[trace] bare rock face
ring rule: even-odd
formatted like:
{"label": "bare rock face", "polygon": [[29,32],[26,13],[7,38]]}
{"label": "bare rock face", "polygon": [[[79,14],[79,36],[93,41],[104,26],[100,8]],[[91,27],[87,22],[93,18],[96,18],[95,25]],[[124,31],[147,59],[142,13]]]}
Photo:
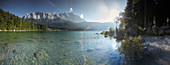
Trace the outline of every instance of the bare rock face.
{"label": "bare rock face", "polygon": [[56,19],[61,18],[59,19],[75,22],[73,23],[85,22],[85,20],[81,19],[82,18],[78,15],[75,15],[75,14],[71,12],[67,13],[66,12],[57,14],[49,13],[39,12],[36,12],[32,13],[28,14],[28,13],[23,16],[23,19],[37,19],[35,20],[40,19],[50,19],[48,20]]}

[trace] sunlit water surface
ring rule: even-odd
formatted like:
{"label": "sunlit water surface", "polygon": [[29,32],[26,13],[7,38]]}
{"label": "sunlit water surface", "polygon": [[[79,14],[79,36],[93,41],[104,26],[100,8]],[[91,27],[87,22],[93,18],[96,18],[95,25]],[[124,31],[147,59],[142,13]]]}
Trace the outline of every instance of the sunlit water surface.
{"label": "sunlit water surface", "polygon": [[[116,42],[116,40],[114,39],[106,38],[102,35],[98,35],[94,33],[99,33],[102,31],[71,31],[69,32],[0,32],[0,55],[1,53],[0,59],[3,58],[0,62],[1,65],[7,64],[8,65],[84,65],[99,65],[97,64],[104,65],[122,65],[123,63],[123,56],[121,55],[120,54],[117,48],[120,46],[120,43]],[[12,44],[7,44],[7,43],[11,43]]]}

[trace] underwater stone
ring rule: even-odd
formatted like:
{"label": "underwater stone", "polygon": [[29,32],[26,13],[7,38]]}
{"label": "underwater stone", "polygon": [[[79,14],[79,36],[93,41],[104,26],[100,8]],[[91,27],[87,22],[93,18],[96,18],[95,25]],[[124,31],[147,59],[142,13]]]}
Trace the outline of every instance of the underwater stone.
{"label": "underwater stone", "polygon": [[48,56],[46,52],[43,50],[38,51],[40,52],[34,53],[34,57],[36,57],[38,59],[42,59]]}
{"label": "underwater stone", "polygon": [[14,43],[5,43],[6,46],[10,46],[14,45]]}
{"label": "underwater stone", "polygon": [[5,55],[2,53],[0,53],[0,61],[3,60]]}
{"label": "underwater stone", "polygon": [[28,42],[35,42],[32,40],[28,40]]}
{"label": "underwater stone", "polygon": [[21,50],[13,50],[13,53],[18,54],[22,53],[21,52]]}
{"label": "underwater stone", "polygon": [[7,50],[8,51],[13,49],[14,47],[15,49],[14,43],[5,43],[5,50]]}
{"label": "underwater stone", "polygon": [[14,39],[19,39],[16,37],[14,37]]}
{"label": "underwater stone", "polygon": [[87,52],[91,52],[95,50],[89,49],[88,48]]}
{"label": "underwater stone", "polygon": [[60,40],[63,41],[67,41],[69,40],[63,39]]}
{"label": "underwater stone", "polygon": [[74,43],[83,43],[83,41],[82,40],[78,40]]}
{"label": "underwater stone", "polygon": [[35,39],[41,39],[39,38],[32,38]]}
{"label": "underwater stone", "polygon": [[49,42],[53,42],[55,41],[51,41]]}

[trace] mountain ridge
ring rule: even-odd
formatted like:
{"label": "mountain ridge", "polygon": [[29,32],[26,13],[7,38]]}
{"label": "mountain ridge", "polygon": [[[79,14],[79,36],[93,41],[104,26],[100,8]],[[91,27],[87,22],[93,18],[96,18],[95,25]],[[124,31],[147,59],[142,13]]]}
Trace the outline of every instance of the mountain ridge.
{"label": "mountain ridge", "polygon": [[22,18],[27,20],[28,19],[36,19],[34,20],[43,19],[55,20],[55,22],[60,22],[60,20],[71,21],[75,23],[83,22],[87,22],[78,15],[73,14],[75,13],[70,12],[66,13],[68,12],[60,13],[55,13],[57,14],[43,12],[39,11],[40,12],[35,12],[28,14],[27,12]]}
{"label": "mountain ridge", "polygon": [[39,10],[39,12],[35,12],[28,14],[28,13],[23,16],[23,20],[24,18],[25,20],[40,24],[46,25],[49,28],[53,30],[59,29],[60,30],[105,30],[109,28],[107,27],[113,27],[114,23],[112,22],[101,23],[99,22],[86,22],[85,20],[81,19],[81,17],[77,15],[73,14],[75,13],[69,12],[67,14],[67,12],[55,14],[49,13],[40,12]]}

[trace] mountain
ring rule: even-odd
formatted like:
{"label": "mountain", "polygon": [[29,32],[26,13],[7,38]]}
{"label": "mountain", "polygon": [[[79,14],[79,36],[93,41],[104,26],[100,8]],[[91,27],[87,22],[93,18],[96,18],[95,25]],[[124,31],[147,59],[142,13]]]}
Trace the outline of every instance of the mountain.
{"label": "mountain", "polygon": [[10,12],[5,12],[4,10],[0,9],[0,30],[29,30],[36,31],[34,30],[38,31],[47,30],[47,27],[44,25],[35,23],[28,21],[26,21],[19,17],[14,15],[15,14],[8,13]]}
{"label": "mountain", "polygon": [[75,13],[70,12],[66,13],[67,12],[56,14],[51,13],[39,12],[36,12],[32,13],[28,14],[28,13],[23,16],[23,19],[28,20],[36,20],[34,21],[39,20],[47,21],[50,20],[52,22],[56,22],[69,21],[76,23],[83,22],[85,22],[85,20],[81,19],[80,16],[73,14]]}
{"label": "mountain", "polygon": [[91,22],[87,22],[84,20],[79,17],[81,16],[75,15],[75,14],[71,12],[67,13],[66,12],[64,13],[54,14],[50,13],[38,12],[33,12],[35,13],[26,14],[23,16],[23,20],[24,19],[28,21],[35,22],[39,24],[43,24],[47,26],[49,28],[53,30],[57,30],[55,29],[60,30],[106,30],[110,28],[110,27],[114,27],[114,23],[112,22],[107,23]]}

